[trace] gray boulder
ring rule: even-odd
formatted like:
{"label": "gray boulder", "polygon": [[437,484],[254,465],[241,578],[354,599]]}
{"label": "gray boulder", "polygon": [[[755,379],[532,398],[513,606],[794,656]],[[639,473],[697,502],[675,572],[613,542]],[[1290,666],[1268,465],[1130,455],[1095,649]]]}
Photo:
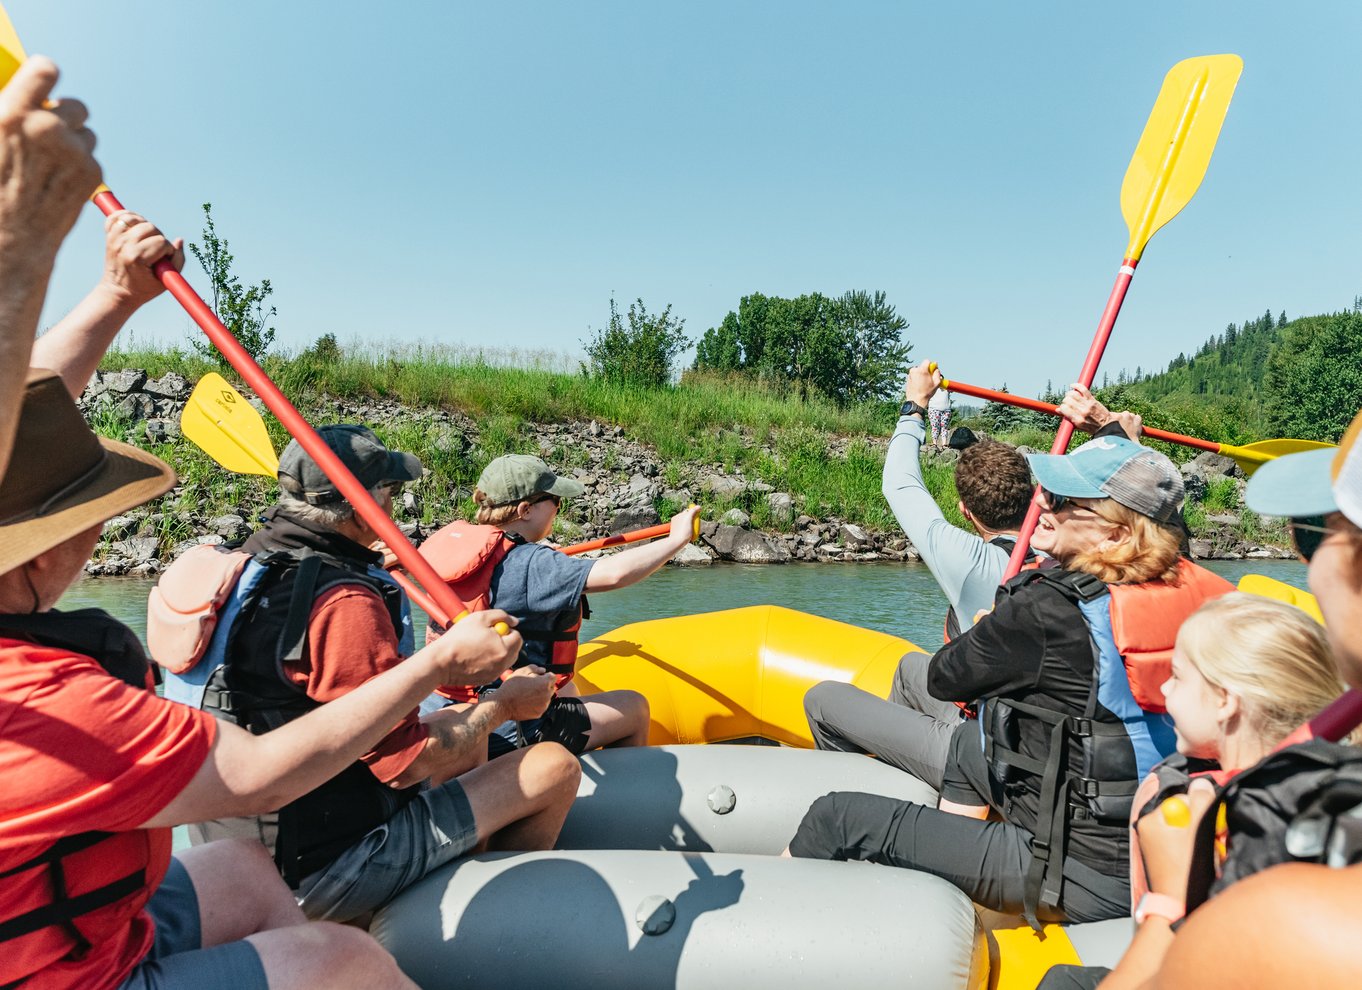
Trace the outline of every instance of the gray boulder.
{"label": "gray boulder", "polygon": [[248,527],[246,522],[241,516],[234,514],[226,514],[213,518],[208,523],[208,528],[224,540],[232,540],[246,535]]}
{"label": "gray boulder", "polygon": [[661,521],[656,509],[650,504],[642,504],[625,508],[614,514],[610,521],[608,528],[611,535],[657,525]]}
{"label": "gray boulder", "polygon": [[843,523],[838,530],[838,539],[845,546],[851,549],[868,549],[873,545],[873,541],[865,531],[855,524]]}
{"label": "gray boulder", "polygon": [[143,385],[142,390],[156,397],[180,401],[187,399],[191,390],[188,380],[177,373],[172,371],[167,373],[160,378],[147,380]]}
{"label": "gray boulder", "polygon": [[104,376],[102,383],[106,391],[119,395],[127,395],[141,390],[148,379],[145,371],[132,369],[109,373]]}
{"label": "gray boulder", "polygon": [[720,520],[721,524],[745,529],[749,527],[751,523],[750,516],[743,510],[735,507],[724,513]]}
{"label": "gray boulder", "polygon": [[794,516],[794,505],[792,496],[784,492],[773,492],[768,494],[766,500],[773,519],[779,522],[786,523],[790,522]]}
{"label": "gray boulder", "polygon": [[763,534],[720,523],[712,536],[701,538],[716,551],[721,558],[737,562],[754,563],[785,563],[792,555],[782,544],[773,542]]}
{"label": "gray boulder", "polygon": [[713,562],[713,558],[700,547],[694,544],[687,544],[672,559],[669,563],[679,566],[710,566]]}
{"label": "gray boulder", "polygon": [[120,415],[136,422],[156,417],[156,407],[155,400],[145,393],[137,392],[125,396],[115,404],[115,409]]}
{"label": "gray boulder", "polygon": [[1185,479],[1194,474],[1206,479],[1223,476],[1244,477],[1243,471],[1233,459],[1210,451],[1204,451],[1196,457],[1182,465],[1180,470]]}
{"label": "gray boulder", "polygon": [[701,479],[700,486],[702,490],[713,494],[721,498],[734,498],[744,490],[744,482],[740,479],[729,476],[716,474],[708,474]]}
{"label": "gray boulder", "polygon": [[137,536],[115,542],[112,547],[113,552],[138,563],[142,563],[151,560],[155,557],[158,546],[158,539],[153,536]]}

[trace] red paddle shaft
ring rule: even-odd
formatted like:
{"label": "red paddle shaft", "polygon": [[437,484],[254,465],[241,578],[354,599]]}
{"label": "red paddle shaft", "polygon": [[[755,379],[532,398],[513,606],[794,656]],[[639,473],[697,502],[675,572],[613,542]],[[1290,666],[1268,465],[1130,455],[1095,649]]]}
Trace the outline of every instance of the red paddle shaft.
{"label": "red paddle shaft", "polygon": [[[468,611],[465,606],[405,537],[392,519],[313,429],[168,260],[164,259],[153,266],[154,273],[205,334],[323,471],[357,512],[429,592],[428,600],[433,598],[434,614],[459,618]],[[125,209],[112,192],[105,190],[92,198],[106,216]]]}
{"label": "red paddle shaft", "polygon": [[[1137,259],[1125,258],[1122,264],[1099,323],[1098,329],[1077,380],[1085,387],[1091,388],[1097,368],[1109,339],[1137,264]],[[1038,486],[1005,571],[1004,581],[1018,574],[1025,560],[1041,509]],[[1074,430],[1074,425],[1065,419],[1060,425],[1051,450],[1052,455],[1065,453]]]}
{"label": "red paddle shaft", "polygon": [[[944,382],[943,386],[950,391],[958,393],[1052,415],[1059,415],[1058,406],[1038,400],[959,382],[952,379]],[[1142,431],[1143,435],[1150,438],[1219,453],[1222,444],[1146,426]]]}
{"label": "red paddle shaft", "polygon": [[561,548],[561,552],[570,556],[610,547],[668,536],[671,528],[669,523],[663,523],[655,526],[626,533],[617,534],[595,540],[587,541]]}

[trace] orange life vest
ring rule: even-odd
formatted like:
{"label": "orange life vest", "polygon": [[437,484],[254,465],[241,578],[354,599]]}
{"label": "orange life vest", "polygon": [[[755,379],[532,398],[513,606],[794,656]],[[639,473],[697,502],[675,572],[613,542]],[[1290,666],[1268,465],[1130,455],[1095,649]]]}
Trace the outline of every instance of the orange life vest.
{"label": "orange life vest", "polygon": [[1110,612],[1112,637],[1123,660],[1133,696],[1143,710],[1161,713],[1166,711],[1162,689],[1171,672],[1171,658],[1178,629],[1186,618],[1206,601],[1234,591],[1234,586],[1222,577],[1182,557],[1176,584],[1154,581],[1141,584],[1107,586],[1111,594]]}
{"label": "orange life vest", "polygon": [[[524,541],[496,527],[477,525],[458,520],[433,533],[420,547],[421,553],[472,613],[492,608],[491,581],[496,567],[512,549]],[[584,596],[583,606],[571,626],[557,633],[522,633],[524,640],[552,642],[549,672],[555,674],[559,688],[574,676],[579,644],[578,637],[582,619],[587,612]],[[446,685],[436,692],[455,701],[468,702],[477,700],[477,691],[473,687]],[[434,642],[445,630],[432,622],[427,631],[427,643]]]}
{"label": "orange life vest", "polygon": [[[91,947],[126,929],[143,908],[168,867],[172,845],[170,828],[113,832],[91,831],[62,837],[28,860],[0,872],[0,981],[5,987],[21,985],[32,975],[61,960],[81,958]],[[14,641],[7,651],[53,646],[91,657],[115,677],[135,687],[152,690],[149,666],[133,634],[110,617],[90,609],[72,613],[50,612],[0,618],[0,638]],[[121,641],[128,645],[116,655],[107,651]]]}

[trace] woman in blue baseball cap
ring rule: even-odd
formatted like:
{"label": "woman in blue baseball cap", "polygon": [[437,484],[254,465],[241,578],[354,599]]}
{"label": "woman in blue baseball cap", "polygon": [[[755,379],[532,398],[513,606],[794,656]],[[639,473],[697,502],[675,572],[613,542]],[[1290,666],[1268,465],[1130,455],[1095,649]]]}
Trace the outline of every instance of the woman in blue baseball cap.
{"label": "woman in blue baseball cap", "polygon": [[938,809],[866,794],[833,793],[814,802],[790,845],[791,856],[866,860],[934,873],[955,883],[976,901],[995,910],[1024,913],[1030,922],[1095,921],[1129,914],[1128,812],[1140,779],[1175,748],[1175,737],[1161,699],[1177,628],[1203,602],[1233,589],[1229,583],[1180,557],[1182,479],[1167,457],[1125,438],[1100,436],[1066,455],[1030,455],[1045,507],[1031,545],[1053,558],[1053,565],[1024,573],[1001,587],[994,610],[931,658],[928,689],[939,700],[976,704],[980,721],[956,727]]}

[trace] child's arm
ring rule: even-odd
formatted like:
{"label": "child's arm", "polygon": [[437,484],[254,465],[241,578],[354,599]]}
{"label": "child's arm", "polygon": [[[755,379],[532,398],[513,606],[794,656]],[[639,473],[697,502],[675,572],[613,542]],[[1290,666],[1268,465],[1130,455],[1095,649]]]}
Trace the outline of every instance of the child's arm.
{"label": "child's arm", "polygon": [[699,506],[690,506],[672,518],[670,532],[667,537],[627,550],[597,561],[588,574],[585,591],[590,592],[612,591],[631,585],[647,577],[660,568],[691,540]]}

